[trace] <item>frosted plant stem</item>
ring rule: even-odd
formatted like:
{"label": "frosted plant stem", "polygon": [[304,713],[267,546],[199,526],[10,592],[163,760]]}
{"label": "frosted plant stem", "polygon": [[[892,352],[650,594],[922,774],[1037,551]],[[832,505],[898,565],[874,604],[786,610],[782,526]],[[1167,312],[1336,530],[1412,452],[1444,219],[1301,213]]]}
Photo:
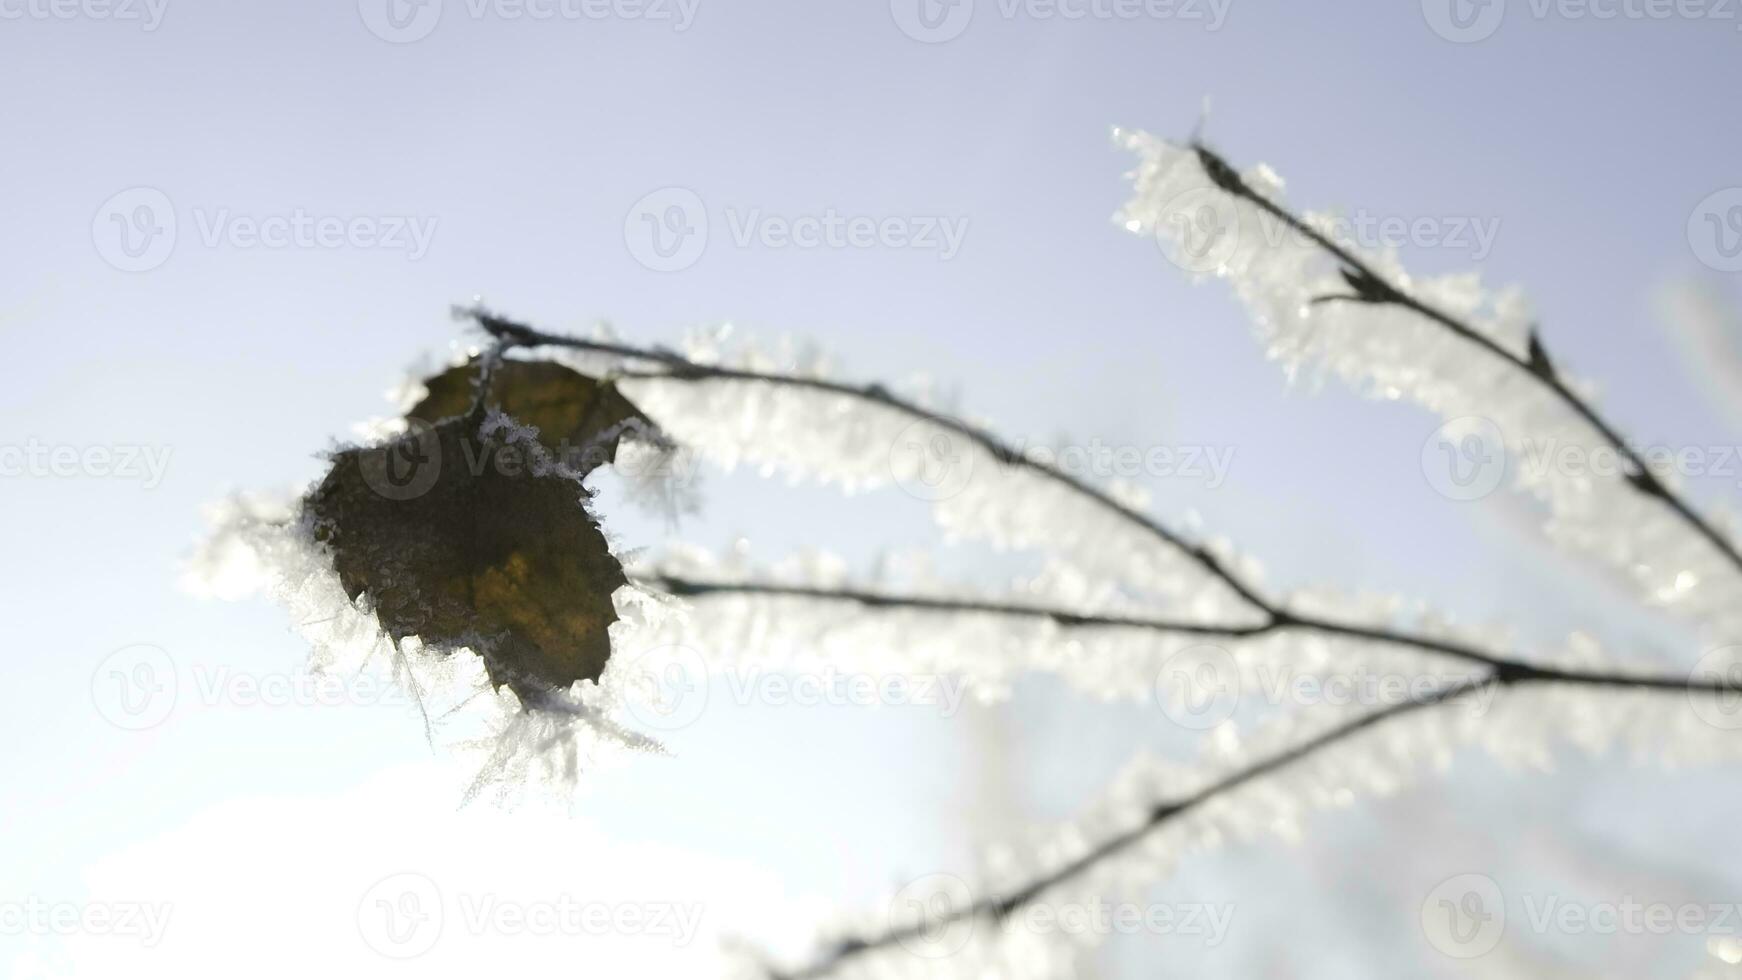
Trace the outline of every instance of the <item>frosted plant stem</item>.
{"label": "frosted plant stem", "polygon": [[1602,687],[1628,687],[1715,693],[1735,690],[1724,685],[1657,678],[1633,678],[1609,675],[1572,675],[1521,664],[1448,685],[1422,697],[1383,707],[1301,742],[1224,777],[1184,797],[1154,804],[1140,823],[1101,840],[1083,854],[1011,890],[881,933],[838,940],[830,951],[812,963],[795,970],[768,969],[770,980],[809,980],[828,975],[858,957],[928,935],[955,922],[984,918],[994,924],[1016,914],[1048,891],[1081,876],[1102,863],[1141,843],[1148,835],[1196,809],[1251,782],[1346,741],[1360,733],[1394,719],[1489,688],[1506,689],[1533,683],[1576,683]]}
{"label": "frosted plant stem", "polygon": [[670,350],[595,341],[547,333],[474,307],[457,310],[495,337],[504,348],[554,346],[606,354],[659,365],[662,370],[624,370],[619,377],[642,379],[753,381],[843,395],[926,420],[963,437],[1000,460],[1053,481],[1104,508],[1186,556],[1256,609],[1267,610],[1269,605],[1256,590],[1212,552],[1090,484],[1058,468],[1028,457],[990,432],[954,419],[938,416],[876,384],[857,386],[831,380],[695,363]]}
{"label": "frosted plant stem", "polygon": [[1742,551],[1676,491],[1663,483],[1627,443],[1618,429],[1561,379],[1537,331],[1532,331],[1528,357],[1512,352],[1460,319],[1418,299],[1392,283],[1348,249],[1335,242],[1283,206],[1254,190],[1224,158],[1201,143],[1191,144],[1208,178],[1221,190],[1256,207],[1280,221],[1344,265],[1343,276],[1352,293],[1318,297],[1314,303],[1341,301],[1400,307],[1416,313],[1532,377],[1597,432],[1627,465],[1626,479],[1641,493],[1660,502],[1714,547],[1741,573]]}
{"label": "frosted plant stem", "polygon": [[907,609],[953,613],[985,613],[1045,619],[1063,627],[1122,627],[1226,637],[1247,637],[1265,634],[1277,628],[1274,622],[1231,624],[1226,625],[1136,616],[1086,614],[1044,606],[917,595],[899,595],[855,589],[780,585],[771,583],[702,581],[661,574],[637,576],[636,584],[678,596],[694,598],[716,595],[749,595],[853,602],[869,608]]}
{"label": "frosted plant stem", "polygon": [[1262,624],[1219,624],[1091,614],[1038,606],[924,596],[907,596],[858,590],[736,582],[704,582],[669,576],[641,577],[637,583],[688,598],[716,595],[754,595],[854,602],[870,608],[923,610],[951,613],[982,613],[1041,618],[1069,628],[1135,628],[1177,633],[1232,637],[1251,637],[1292,630],[1309,631],[1352,639],[1385,643],[1449,657],[1489,668],[1494,678],[1677,692],[1738,693],[1736,688],[1722,681],[1705,683],[1668,675],[1637,675],[1606,671],[1573,670],[1544,666],[1469,645],[1388,628],[1345,623],[1316,616],[1291,613],[1266,603],[1261,608],[1269,618]]}
{"label": "frosted plant stem", "polygon": [[995,922],[1010,916],[1050,889],[1064,883],[1133,846],[1158,828],[1223,794],[1387,720],[1502,682],[1489,677],[1448,686],[1422,699],[1393,705],[1367,714],[1227,776],[1184,798],[1155,805],[1143,821],[1098,843],[1082,855],[1002,895],[983,898],[938,916],[923,918],[916,923],[871,936],[840,939],[829,953],[808,965],[792,971],[769,970],[770,980],[811,980],[829,974],[855,958],[931,933],[953,922],[984,918]]}

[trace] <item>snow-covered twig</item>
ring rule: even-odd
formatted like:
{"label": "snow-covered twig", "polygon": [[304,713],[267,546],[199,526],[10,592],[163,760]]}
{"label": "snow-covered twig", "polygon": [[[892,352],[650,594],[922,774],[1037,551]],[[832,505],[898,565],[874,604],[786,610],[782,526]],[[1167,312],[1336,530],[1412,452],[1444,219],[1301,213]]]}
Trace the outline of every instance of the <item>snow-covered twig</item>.
{"label": "snow-covered twig", "polygon": [[[884,931],[836,940],[814,961],[793,969],[764,966],[770,980],[809,980],[833,974],[860,959],[946,932],[954,924],[981,919],[994,925],[1016,919],[1024,909],[1054,891],[1095,873],[1101,866],[1139,848],[1165,828],[1271,775],[1353,741],[1357,736],[1408,715],[1493,691],[1517,690],[1526,686],[1557,683],[1563,679],[1547,677],[1534,668],[1493,672],[1447,684],[1424,695],[1372,710],[1257,760],[1181,796],[1153,804],[1137,822],[1097,840],[1072,857],[1010,889],[965,903],[933,908],[917,920],[890,927]],[[1678,690],[1735,694],[1733,687],[1659,678],[1646,680],[1646,686]],[[1607,688],[1637,686],[1633,677],[1592,678],[1594,685]]]}
{"label": "snow-covered twig", "polygon": [[1251,187],[1226,159],[1199,141],[1190,146],[1212,183],[1221,190],[1260,209],[1322,249],[1342,265],[1342,276],[1350,291],[1345,294],[1324,294],[1313,298],[1312,303],[1346,302],[1395,307],[1414,312],[1530,377],[1597,432],[1625,463],[1625,477],[1640,493],[1663,503],[1676,517],[1719,551],[1738,572],[1742,572],[1742,548],[1720,531],[1681,494],[1664,483],[1613,424],[1593,404],[1565,382],[1539,333],[1532,329],[1527,350],[1523,355],[1508,349],[1469,322],[1415,296],[1347,248],[1334,241],[1288,209]]}
{"label": "snow-covered twig", "polygon": [[617,376],[629,379],[703,380],[753,382],[844,396],[924,420],[961,437],[1006,464],[1041,477],[1102,508],[1181,553],[1255,609],[1264,610],[1267,604],[1247,581],[1210,550],[1080,478],[1057,467],[1025,455],[990,432],[957,419],[939,416],[877,384],[857,386],[829,379],[698,363],[671,351],[590,340],[547,333],[476,307],[459,310],[508,347],[559,347],[598,353],[660,365],[661,370],[625,369]]}
{"label": "snow-covered twig", "polygon": [[1259,625],[1202,623],[1083,613],[1070,610],[983,601],[946,599],[932,596],[906,596],[846,588],[818,588],[749,582],[706,582],[658,574],[638,579],[642,586],[689,598],[716,595],[756,595],[854,603],[877,609],[909,609],[948,613],[989,613],[1019,617],[1039,617],[1070,628],[1111,627],[1149,629],[1163,632],[1228,637],[1251,637],[1287,631],[1314,632],[1330,636],[1410,648],[1490,668],[1496,678],[1680,692],[1731,693],[1734,689],[1721,682],[1700,683],[1684,677],[1544,666],[1469,644],[1391,628],[1343,622],[1315,614],[1290,612],[1263,600],[1267,620]]}

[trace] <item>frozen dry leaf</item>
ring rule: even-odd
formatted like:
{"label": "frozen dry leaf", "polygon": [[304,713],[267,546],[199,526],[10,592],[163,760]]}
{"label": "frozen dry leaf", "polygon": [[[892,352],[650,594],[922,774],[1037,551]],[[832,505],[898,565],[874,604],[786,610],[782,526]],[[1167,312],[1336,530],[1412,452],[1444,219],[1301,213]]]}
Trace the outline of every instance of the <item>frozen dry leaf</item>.
{"label": "frozen dry leaf", "polygon": [[[491,374],[490,389],[484,403],[515,419],[516,423],[538,429],[540,443],[557,458],[583,475],[604,463],[613,461],[618,443],[626,431],[654,432],[653,424],[609,382],[597,380],[562,365],[546,361],[503,360]],[[477,371],[475,363],[453,367],[424,381],[428,394],[408,411],[408,417],[432,423],[467,414],[475,401]]]}
{"label": "frozen dry leaf", "polygon": [[627,581],[595,518],[584,505],[587,493],[575,477],[550,467],[548,456],[523,430],[456,417],[431,427],[414,421],[409,432],[385,444],[337,453],[332,470],[306,500],[317,540],[329,548],[342,585],[353,600],[366,595],[384,630],[397,641],[413,634],[434,650],[471,647],[483,657],[494,685],[507,686],[525,703],[602,673],[611,651],[606,628],[617,618],[611,594]]}

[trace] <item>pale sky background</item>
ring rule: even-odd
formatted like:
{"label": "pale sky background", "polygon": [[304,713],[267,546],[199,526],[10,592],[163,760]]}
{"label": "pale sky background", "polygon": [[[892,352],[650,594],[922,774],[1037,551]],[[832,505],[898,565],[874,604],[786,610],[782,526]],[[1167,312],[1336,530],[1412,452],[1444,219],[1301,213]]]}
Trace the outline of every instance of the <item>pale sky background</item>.
{"label": "pale sky background", "polygon": [[[160,481],[39,472],[0,477],[5,607],[13,641],[0,712],[7,789],[0,797],[0,903],[170,903],[162,942],[0,929],[0,961],[21,976],[303,976],[470,976],[490,963],[612,975],[684,975],[704,970],[722,932],[790,945],[829,908],[859,909],[917,875],[965,868],[983,843],[1082,806],[1137,746],[1190,747],[1151,714],[1102,709],[1038,681],[1002,710],[719,709],[671,740],[676,754],[593,780],[576,816],[457,807],[461,773],[432,754],[403,705],[259,707],[202,698],[195,677],[291,678],[306,650],[270,602],[202,603],[177,591],[177,568],[202,529],[201,507],[234,489],[292,487],[319,474],[317,453],[387,407],[383,392],[457,336],[446,307],[474,296],[553,329],[608,319],[636,342],[668,342],[707,322],[812,339],[857,378],[933,377],[1012,436],[1232,449],[1228,481],[1155,480],[1156,511],[1173,520],[1190,511],[1266,562],[1273,586],[1320,583],[1418,596],[1466,620],[1511,622],[1529,639],[1590,627],[1618,649],[1668,635],[1564,559],[1518,546],[1505,496],[1459,505],[1434,492],[1419,459],[1436,422],[1420,409],[1287,385],[1221,286],[1198,286],[1108,219],[1127,194],[1113,124],[1186,136],[1212,98],[1206,134],[1239,162],[1274,164],[1306,205],[1498,224],[1485,276],[1527,285],[1563,365],[1602,384],[1610,413],[1642,440],[1732,446],[1741,438],[1686,380],[1649,299],[1665,278],[1702,273],[1735,298],[1742,283],[1701,263],[1687,231],[1703,200],[1742,183],[1735,95],[1742,87],[1742,19],[1573,19],[1514,1],[1489,38],[1454,44],[1417,3],[1232,0],[1219,27],[1177,17],[1063,19],[979,0],[958,36],[927,44],[902,32],[916,11],[884,2],[698,4],[686,24],[640,17],[508,19],[506,5],[406,8],[416,41],[384,40],[385,9],[352,4],[139,3],[120,21],[109,4],[0,0],[0,326],[14,366],[0,395],[0,447],[141,447],[168,460]],[[1597,898],[1644,892],[1708,902],[1742,900],[1727,773],[1611,769],[1571,759],[1559,776],[1523,778],[1470,758],[1452,778],[1414,795],[1320,818],[1307,847],[1260,844],[1196,858],[1159,895],[1239,904],[1234,930],[1218,949],[1153,935],[1118,939],[1086,975],[1481,975],[1424,943],[1416,910],[1436,881],[1471,870]],[[749,536],[758,556],[829,546],[855,559],[932,539],[920,506],[894,492],[853,499],[709,475],[704,514],[673,529],[602,498],[616,533],[631,545]],[[701,937],[677,951],[659,937],[516,939],[468,932],[457,903],[489,893],[534,902],[569,893],[586,900],[705,903]],[[738,247],[729,222],[749,213],[947,218],[966,228],[958,249]],[[377,881],[407,871],[434,880],[450,907],[435,952],[402,963],[380,957],[360,933],[358,910]],[[159,647],[184,679],[172,715],[141,733],[105,721],[92,680],[107,655],[135,643]],[[433,232],[422,254],[355,244],[262,248],[204,231],[299,212],[319,219],[408,219]],[[700,260],[676,272],[646,269],[625,235],[644,196],[675,186],[703,201],[712,228]],[[173,250],[130,272],[114,220],[153,200],[175,215]],[[1631,953],[1578,943],[1540,975],[1611,968]],[[1403,824],[1429,845],[1407,868],[1368,863]],[[1431,273],[1471,266],[1471,248],[1406,248],[1411,267]],[[1701,946],[1681,936],[1672,959],[1691,969]],[[1735,478],[1698,488],[1735,501]]]}

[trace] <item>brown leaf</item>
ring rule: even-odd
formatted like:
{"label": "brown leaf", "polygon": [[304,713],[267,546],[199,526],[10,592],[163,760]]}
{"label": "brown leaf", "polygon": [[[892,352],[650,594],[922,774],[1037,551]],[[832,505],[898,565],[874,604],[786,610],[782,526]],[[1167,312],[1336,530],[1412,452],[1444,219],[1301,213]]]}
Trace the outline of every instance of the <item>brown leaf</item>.
{"label": "brown leaf", "polygon": [[627,580],[594,518],[582,504],[588,494],[576,479],[531,465],[539,450],[499,432],[481,438],[469,419],[461,417],[432,426],[413,420],[409,433],[386,444],[337,453],[332,470],[305,501],[318,540],[330,548],[343,588],[353,599],[367,594],[384,629],[397,641],[413,634],[436,651],[468,646],[483,656],[493,684],[512,689],[525,702],[582,679],[598,679],[611,653],[606,628],[617,618],[610,594]]}
{"label": "brown leaf", "polygon": [[[540,441],[551,453],[584,475],[605,462],[612,461],[625,426],[652,434],[655,426],[609,382],[596,380],[559,364],[546,361],[503,360],[494,370],[486,404],[508,414],[521,424],[538,428]],[[429,393],[408,412],[408,417],[432,423],[466,414],[475,400],[476,361],[450,369],[423,381]]]}

